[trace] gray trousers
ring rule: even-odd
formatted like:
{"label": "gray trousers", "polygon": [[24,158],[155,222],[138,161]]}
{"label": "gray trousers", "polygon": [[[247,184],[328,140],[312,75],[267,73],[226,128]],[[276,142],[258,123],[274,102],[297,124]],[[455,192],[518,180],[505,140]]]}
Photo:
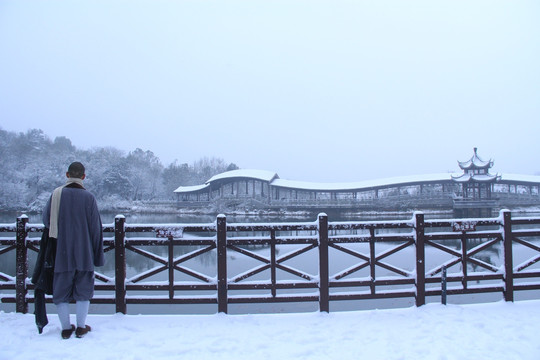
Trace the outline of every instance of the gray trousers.
{"label": "gray trousers", "polygon": [[57,305],[61,303],[68,303],[74,300],[77,301],[88,301],[93,297],[94,291],[94,271],[69,271],[67,272],[55,272],[53,286],[53,302]]}

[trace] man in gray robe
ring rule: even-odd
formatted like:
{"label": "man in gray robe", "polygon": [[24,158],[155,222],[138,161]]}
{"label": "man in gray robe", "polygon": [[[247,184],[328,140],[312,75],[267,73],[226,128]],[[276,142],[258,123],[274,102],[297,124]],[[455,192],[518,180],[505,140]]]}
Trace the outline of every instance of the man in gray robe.
{"label": "man in gray robe", "polygon": [[[53,301],[57,307],[59,317],[62,327],[62,338],[68,339],[74,331],[79,338],[87,334],[91,329],[86,323],[90,301],[94,293],[94,267],[104,265],[102,224],[95,197],[83,187],[82,182],[85,178],[85,167],[79,162],[75,162],[70,165],[66,174],[67,178],[66,184],[56,189],[44,209],[43,214],[43,224],[49,228],[49,237],[57,239],[53,288]],[[76,327],[70,323],[69,302],[76,301]]]}

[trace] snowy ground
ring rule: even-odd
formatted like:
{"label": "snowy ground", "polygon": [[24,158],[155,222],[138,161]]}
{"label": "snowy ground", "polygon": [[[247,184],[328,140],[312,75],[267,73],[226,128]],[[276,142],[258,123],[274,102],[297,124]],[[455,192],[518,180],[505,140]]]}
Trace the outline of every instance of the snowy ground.
{"label": "snowy ground", "polygon": [[88,323],[95,329],[83,339],[61,340],[58,318],[53,314],[42,335],[38,335],[32,315],[0,312],[0,359],[109,359],[311,359],[386,359],[505,359],[540,360],[540,299],[510,303],[501,302],[478,305],[447,305],[431,304],[418,308],[348,312],[256,315],[113,315],[89,315]]}

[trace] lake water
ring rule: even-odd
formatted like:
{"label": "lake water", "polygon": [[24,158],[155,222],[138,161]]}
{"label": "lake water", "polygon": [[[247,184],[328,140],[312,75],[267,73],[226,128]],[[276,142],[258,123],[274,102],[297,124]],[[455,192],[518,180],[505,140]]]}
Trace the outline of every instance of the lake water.
{"label": "lake water", "polygon": [[[126,216],[126,223],[138,223],[142,224],[155,223],[206,223],[215,222],[217,215],[195,214],[155,214],[142,213],[138,214],[120,214]],[[292,214],[280,213],[260,214],[260,215],[227,214],[227,222],[234,222],[249,223],[254,222],[293,222],[316,221],[318,212],[302,213],[301,212]],[[384,214],[362,213],[348,213],[332,212],[327,212],[330,221],[361,221],[384,220],[409,219],[412,217],[412,213],[394,213]],[[14,223],[22,213],[8,212],[0,212],[0,223]],[[101,217],[104,224],[114,223],[114,217],[120,213],[102,212]],[[428,213],[425,215],[426,219],[435,218],[449,218],[452,214],[449,212],[441,212],[437,213]],[[42,223],[42,219],[41,214],[32,213],[28,213],[29,223]]]}
{"label": "lake water", "polygon": [[[318,311],[318,303],[275,303],[273,304],[229,304],[229,313],[270,313]],[[168,223],[210,223],[216,220],[215,216],[201,215],[156,214],[126,215],[126,223],[151,224]],[[128,304],[128,314],[214,313],[218,310],[216,305],[140,305]],[[331,302],[331,311],[405,307],[414,306],[414,298],[340,301]],[[228,223],[243,222],[309,222],[317,220],[316,214],[309,215],[245,216],[236,215],[227,217]],[[181,265],[212,278],[216,276],[216,254],[214,250]],[[228,275],[230,279],[262,263],[235,252],[230,252],[228,258]],[[315,276],[318,272],[318,251],[314,249],[285,263],[289,266]],[[128,251],[126,255],[127,261],[127,277],[129,278],[154,268],[159,264],[149,259]],[[361,221],[411,219],[412,214],[372,215],[359,214],[346,216],[337,214],[329,214],[329,221]],[[358,263],[358,259],[330,248],[330,273],[335,274]],[[409,247],[383,260],[395,266],[410,271],[414,270],[414,248]],[[448,303],[468,303],[498,301],[502,299],[502,293],[487,293],[485,294],[453,295],[448,298]],[[428,246],[426,250],[426,270],[433,268],[450,259],[450,255]],[[502,265],[502,250],[498,244],[476,256],[482,260],[497,267]],[[0,255],[0,272],[13,276],[15,272],[15,252]],[[106,256],[106,265],[98,271],[107,276],[114,277],[114,252],[108,252]],[[514,265],[531,258],[530,251],[522,247],[516,247]],[[92,304],[91,313],[115,313],[114,305],[100,305]],[[540,298],[540,291],[530,291],[515,293],[515,299]],[[278,256],[300,249],[300,245],[277,245]],[[143,247],[160,257],[167,257],[167,248],[163,246]],[[347,247],[363,254],[369,254],[369,244],[352,244]],[[269,247],[253,246],[249,250],[269,259]],[[199,249],[193,246],[182,246],[175,249],[175,257]],[[0,214],[0,223],[14,223],[18,214]],[[193,281],[192,277],[176,271],[174,281]],[[102,213],[102,220],[104,224],[114,223],[115,214]],[[145,281],[163,281],[167,279],[166,271],[149,278]],[[388,244],[376,244],[376,253],[379,254],[396,245]],[[278,271],[278,280],[298,280],[285,272]],[[257,275],[249,280],[269,280],[269,270]],[[369,267],[354,274],[354,279],[369,276]],[[377,267],[377,278],[396,274]],[[41,223],[41,216],[37,214],[29,214],[29,223]],[[14,311],[14,304],[0,304],[0,310]],[[448,218],[449,214],[431,214],[425,218]],[[30,271],[35,260],[35,252],[29,252]],[[459,265],[449,269],[449,273],[460,271]],[[331,293],[348,291],[347,289],[331,289]],[[428,298],[427,302],[440,302],[440,298]],[[455,243],[455,248],[458,252],[461,244]],[[55,312],[54,306],[50,305],[49,311]],[[314,292],[313,288],[303,292]],[[184,295],[177,291],[175,295]],[[528,214],[535,217],[539,214]],[[410,285],[401,288],[409,289]],[[191,291],[188,296],[195,295]],[[540,268],[536,264],[534,269]]]}

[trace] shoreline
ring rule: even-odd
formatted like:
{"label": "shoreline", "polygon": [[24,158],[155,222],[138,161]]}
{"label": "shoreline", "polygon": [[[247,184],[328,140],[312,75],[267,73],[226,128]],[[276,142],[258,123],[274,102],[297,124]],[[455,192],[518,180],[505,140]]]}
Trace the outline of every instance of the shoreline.
{"label": "shoreline", "polygon": [[[445,210],[437,209],[408,210],[368,211],[362,210],[356,211],[346,210],[326,209],[317,210],[311,209],[290,211],[284,210],[233,210],[221,212],[210,209],[181,209],[169,207],[151,206],[145,206],[140,204],[136,204],[130,207],[114,208],[104,207],[100,209],[100,213],[109,214],[136,215],[173,215],[196,216],[216,216],[221,213],[231,216],[262,217],[277,217],[281,216],[292,217],[307,217],[316,216],[321,213],[334,214],[345,218],[361,216],[366,216],[370,217],[381,216],[387,217],[392,216],[412,216],[415,212],[419,211],[427,215],[446,215],[450,216],[454,213],[452,209]],[[23,210],[0,209],[0,214],[7,215],[14,215],[15,218],[22,215],[36,215],[42,212],[31,209]],[[512,213],[521,214],[536,213],[540,213],[540,207],[523,207],[519,208],[510,209]]]}

